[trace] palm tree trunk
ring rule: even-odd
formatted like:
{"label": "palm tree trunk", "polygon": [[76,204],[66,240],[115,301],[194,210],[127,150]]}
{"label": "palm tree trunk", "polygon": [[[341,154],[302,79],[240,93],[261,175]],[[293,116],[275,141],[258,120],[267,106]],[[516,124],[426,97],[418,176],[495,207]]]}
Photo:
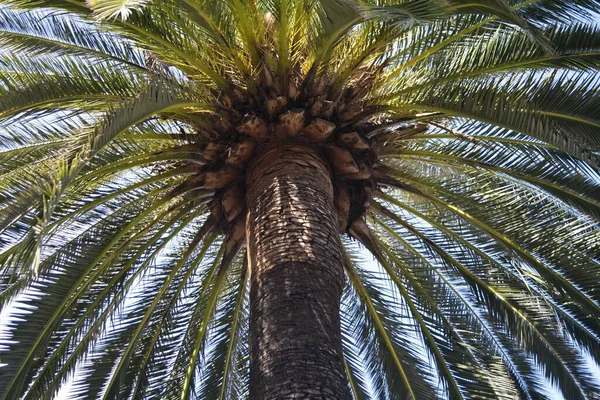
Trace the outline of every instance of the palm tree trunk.
{"label": "palm tree trunk", "polygon": [[285,399],[350,399],[343,363],[340,326],[340,301],[344,278],[342,251],[333,203],[333,187],[330,172],[327,165],[316,149],[298,144],[276,144],[267,148],[250,167],[247,177],[247,239],[251,270],[250,309],[250,398],[254,400]]}

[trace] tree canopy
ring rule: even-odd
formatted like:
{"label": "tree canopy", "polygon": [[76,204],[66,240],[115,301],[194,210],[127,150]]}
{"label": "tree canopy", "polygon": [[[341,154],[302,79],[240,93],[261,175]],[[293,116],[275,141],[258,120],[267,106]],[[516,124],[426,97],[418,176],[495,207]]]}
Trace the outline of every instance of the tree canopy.
{"label": "tree canopy", "polygon": [[[240,133],[231,125],[251,115],[271,115],[263,100],[280,98],[308,109],[338,125],[335,140],[371,147],[378,158],[365,167],[368,182],[352,200],[360,212],[344,226],[347,261],[342,322],[346,371],[354,398],[399,399],[540,399],[547,398],[544,376],[570,399],[595,399],[600,386],[588,363],[600,364],[600,79],[600,28],[595,20],[600,1],[529,0],[87,0],[0,0],[0,308],[11,314],[0,343],[0,398],[51,399],[75,370],[76,396],[87,398],[245,398],[248,384],[248,266],[229,225],[215,228],[211,215],[224,192],[197,171],[215,155],[231,154],[217,145]],[[376,268],[366,264],[359,250],[362,245],[378,260]],[[322,109],[330,104],[337,108],[327,117]]]}

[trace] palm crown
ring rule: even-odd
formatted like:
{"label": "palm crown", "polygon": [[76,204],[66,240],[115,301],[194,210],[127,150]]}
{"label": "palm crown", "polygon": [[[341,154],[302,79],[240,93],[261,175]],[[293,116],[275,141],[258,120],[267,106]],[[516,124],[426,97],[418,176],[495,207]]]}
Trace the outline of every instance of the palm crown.
{"label": "palm crown", "polygon": [[[248,265],[244,248],[246,169],[261,147],[278,140],[306,142],[324,152],[333,177],[337,222],[346,251],[346,285],[341,299],[344,367],[354,398],[545,398],[544,374],[571,399],[594,398],[600,389],[587,364],[600,362],[600,178],[598,174],[600,31],[589,14],[600,7],[597,1],[285,0],[166,0],[160,1],[2,0],[0,11],[0,119],[0,306],[20,319],[9,319],[0,343],[0,397],[33,399],[52,398],[74,370],[78,373],[76,394],[94,398],[245,398],[248,390]],[[360,256],[359,242],[379,261],[370,267]]]}

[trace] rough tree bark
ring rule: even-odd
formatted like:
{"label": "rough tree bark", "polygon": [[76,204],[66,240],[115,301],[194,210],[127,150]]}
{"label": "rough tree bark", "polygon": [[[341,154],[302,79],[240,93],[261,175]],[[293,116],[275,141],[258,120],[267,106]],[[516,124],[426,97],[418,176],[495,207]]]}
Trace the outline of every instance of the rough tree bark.
{"label": "rough tree bark", "polygon": [[344,278],[342,250],[333,203],[333,188],[330,171],[321,155],[314,148],[297,144],[273,144],[262,152],[251,165],[247,177],[247,240],[251,269],[250,310],[250,398],[254,400],[287,399],[349,399],[350,395],[343,366],[339,311]]}

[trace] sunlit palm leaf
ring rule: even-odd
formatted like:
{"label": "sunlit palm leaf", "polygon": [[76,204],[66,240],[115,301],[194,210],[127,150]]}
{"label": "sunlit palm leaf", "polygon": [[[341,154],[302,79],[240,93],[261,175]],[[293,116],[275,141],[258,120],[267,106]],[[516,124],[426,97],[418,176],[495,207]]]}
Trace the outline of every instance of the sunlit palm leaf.
{"label": "sunlit palm leaf", "polygon": [[0,398],[53,399],[65,383],[73,379],[73,398],[173,398],[240,399],[249,396],[249,273],[238,216],[223,223],[219,201],[224,188],[203,188],[201,168],[210,162],[206,146],[242,136],[233,124],[255,113],[276,121],[265,104],[244,103],[244,108],[231,107],[246,98],[289,98],[288,108],[311,108],[315,97],[332,103],[337,110],[327,118],[337,124],[332,145],[341,133],[359,132],[369,150],[368,179],[334,178],[356,188],[366,182],[369,195],[346,231],[346,278],[341,317],[345,371],[355,399],[482,399],[547,398],[548,381],[570,399],[594,399],[600,387],[588,366],[600,364],[600,119],[599,89],[600,33],[595,18],[600,2],[592,0],[373,1],[339,0],[33,0],[0,0],[0,251],[0,308],[11,317],[0,325]]}

